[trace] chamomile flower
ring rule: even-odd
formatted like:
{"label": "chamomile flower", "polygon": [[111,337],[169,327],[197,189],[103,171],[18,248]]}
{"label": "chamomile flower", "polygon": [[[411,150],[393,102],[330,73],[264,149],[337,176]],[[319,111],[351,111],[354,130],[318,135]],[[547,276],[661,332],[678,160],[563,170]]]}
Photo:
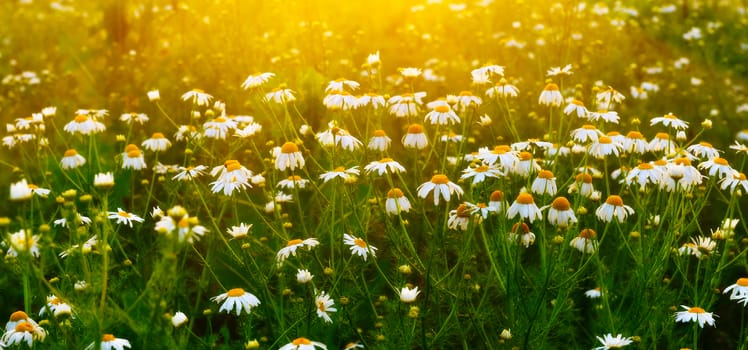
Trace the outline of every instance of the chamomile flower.
{"label": "chamomile flower", "polygon": [[378,161],[374,161],[365,166],[364,169],[367,174],[376,173],[381,176],[385,173],[395,174],[402,173],[406,172],[406,169],[399,163],[395,161],[391,158],[385,157]]}
{"label": "chamomile flower", "polygon": [[275,74],[271,72],[267,72],[261,73],[260,72],[249,75],[241,85],[242,88],[246,90],[254,89],[260,87],[269,81]]}
{"label": "chamomile flower", "polygon": [[129,125],[136,123],[142,125],[149,121],[149,117],[145,114],[143,113],[139,113],[132,112],[128,113],[124,113],[120,116],[119,120]]}
{"label": "chamomile flower", "polygon": [[21,252],[27,252],[35,257],[40,257],[40,248],[38,243],[40,239],[40,235],[33,235],[27,230],[22,229],[17,232],[9,235],[9,244],[10,246],[5,255],[15,257]]}
{"label": "chamomile flower", "polygon": [[232,239],[238,239],[243,238],[248,236],[249,232],[252,228],[254,224],[247,224],[242,222],[239,226],[233,226],[226,231],[228,234],[232,236]]}
{"label": "chamomile flower", "polygon": [[359,166],[355,166],[347,169],[341,166],[329,171],[323,173],[318,177],[326,183],[336,178],[340,178],[343,182],[348,183],[356,180],[360,174]]}
{"label": "chamomile flower", "polygon": [[607,86],[607,88],[603,88],[596,94],[596,98],[598,105],[605,107],[609,106],[613,103],[620,103],[626,98],[623,94],[616,90],[611,86]]}
{"label": "chamomile flower", "polygon": [[462,188],[450,181],[446,175],[441,174],[437,174],[432,176],[431,180],[420,185],[417,189],[419,197],[426,199],[429,194],[433,192],[434,205],[439,205],[440,197],[449,202],[454,193],[459,198],[463,193]]}
{"label": "chamomile flower", "polygon": [[694,144],[686,148],[686,151],[692,155],[698,158],[705,159],[711,159],[719,157],[719,150],[713,147],[710,143],[704,141]]}
{"label": "chamomile flower", "polygon": [[734,171],[732,174],[725,177],[720,181],[720,188],[723,190],[729,190],[729,192],[733,193],[741,187],[743,188],[743,193],[748,193],[748,180],[743,172]]}
{"label": "chamomile flower", "polygon": [[144,219],[135,214],[131,213],[125,211],[120,208],[115,212],[108,212],[108,218],[112,220],[116,220],[116,224],[125,224],[133,228],[133,221],[140,223],[144,222]]}
{"label": "chamomile flower", "polygon": [[347,91],[342,91],[334,90],[324,97],[322,102],[324,106],[331,110],[341,110],[346,111],[358,108],[359,106],[359,99]]}
{"label": "chamomile flower", "polygon": [[402,212],[409,212],[411,208],[411,205],[408,199],[404,194],[399,188],[393,188],[387,192],[387,198],[385,202],[385,210],[388,215],[398,215]]}
{"label": "chamomile flower", "polygon": [[287,87],[285,84],[282,84],[277,87],[273,89],[265,95],[265,100],[269,102],[274,102],[278,104],[285,104],[293,102],[296,100],[295,92]]}
{"label": "chamomile flower", "polygon": [[567,115],[575,115],[579,118],[586,118],[588,113],[587,109],[582,101],[575,99],[565,107],[563,112]]}
{"label": "chamomile flower", "polygon": [[607,334],[602,337],[596,337],[602,346],[594,348],[593,350],[600,350],[617,349],[626,346],[630,345],[633,341],[631,337],[623,337],[621,333],[615,336],[611,334]]}
{"label": "chamomile flower", "polygon": [[203,135],[208,138],[215,139],[225,140],[229,134],[230,131],[235,130],[238,124],[236,121],[229,117],[228,117],[222,115],[208,121],[203,124]]}
{"label": "chamomile flower", "polygon": [[488,165],[499,164],[501,169],[504,169],[505,171],[514,169],[516,165],[520,160],[517,151],[512,150],[510,146],[504,145],[495,146],[492,151],[485,147],[480,148],[476,157]]}
{"label": "chamomile flower", "polygon": [[297,175],[293,175],[285,179],[278,182],[276,186],[283,189],[293,190],[294,188],[303,189],[309,184],[309,180],[303,178]]}
{"label": "chamomile flower", "polygon": [[125,147],[125,151],[121,154],[122,156],[122,168],[125,169],[141,170],[147,167],[142,153],[138,147],[134,144],[130,144]]}
{"label": "chamomile flower", "polygon": [[48,189],[37,186],[37,185],[28,183],[26,179],[23,179],[18,182],[10,184],[10,190],[9,199],[12,201],[19,201],[31,199],[35,195],[44,198],[48,196],[51,191]]}
{"label": "chamomile flower", "polygon": [[596,215],[599,220],[607,223],[612,222],[614,218],[620,223],[625,222],[627,216],[634,214],[634,211],[630,206],[624,205],[621,197],[617,195],[610,195],[607,199],[596,211]]}
{"label": "chamomile flower", "polygon": [[460,180],[472,179],[471,185],[476,185],[483,182],[488,178],[501,178],[504,174],[498,169],[497,165],[488,165],[484,164],[482,165],[469,167],[463,170],[463,174],[461,175]]}
{"label": "chamomile flower", "polygon": [[642,154],[646,153],[649,149],[649,144],[641,133],[637,131],[629,131],[621,143],[623,151],[627,153]]}
{"label": "chamomile flower", "polygon": [[540,171],[541,167],[530,152],[523,151],[518,153],[518,161],[514,163],[514,167],[509,168],[509,172],[525,178],[529,177],[533,173]]}
{"label": "chamomile flower", "polygon": [[204,92],[203,90],[199,89],[193,89],[186,92],[180,97],[185,101],[189,101],[193,104],[197,106],[208,106],[213,98],[213,96]]}
{"label": "chamomile flower", "polygon": [[594,112],[590,111],[586,116],[587,120],[595,122],[602,120],[603,121],[610,123],[618,124],[620,119],[620,118],[617,112],[604,109],[599,109]]}
{"label": "chamomile flower", "polygon": [[344,244],[349,246],[352,254],[360,256],[366,261],[368,257],[368,254],[370,254],[374,257],[376,257],[375,251],[376,253],[377,248],[368,244],[367,242],[360,238],[350,235],[346,233],[344,236]]}
{"label": "chamomile flower", "polygon": [[75,134],[88,135],[103,132],[107,127],[102,123],[85,114],[78,114],[74,119],[74,120],[65,125],[63,129],[71,134]]}
{"label": "chamomile flower", "polygon": [[454,230],[465,231],[467,230],[471,220],[471,215],[470,209],[465,203],[458,205],[457,209],[449,211],[449,216],[447,224],[448,228]]}
{"label": "chamomile flower", "polygon": [[706,312],[703,308],[696,306],[691,307],[683,305],[680,306],[686,311],[680,311],[675,313],[675,318],[676,322],[686,323],[691,322],[697,322],[702,329],[705,324],[712,326],[715,324],[714,314],[710,312]]}
{"label": "chamomile flower", "polygon": [[403,145],[407,148],[424,149],[428,144],[428,140],[424,132],[423,126],[419,124],[411,124],[408,128],[406,134],[402,140]]}
{"label": "chamomile flower", "polygon": [[82,166],[86,163],[86,159],[82,156],[74,149],[66,150],[60,163],[61,168],[65,170],[78,168],[78,167]]}
{"label": "chamomile flower", "polygon": [[563,97],[559,90],[559,86],[554,83],[548,83],[543,90],[540,95],[538,101],[539,104],[554,107],[562,106],[561,105],[563,102]]}
{"label": "chamomile flower", "polygon": [[295,339],[291,342],[278,349],[281,350],[314,350],[315,348],[319,348],[325,350],[327,349],[326,345],[320,342],[312,341],[304,337],[300,337]]}
{"label": "chamomile flower", "polygon": [[587,298],[593,299],[597,299],[601,297],[602,296],[602,292],[600,287],[598,287],[588,290],[584,293]]}
{"label": "chamomile flower", "polygon": [[211,171],[211,175],[218,177],[217,180],[211,183],[211,191],[215,193],[222,192],[229,197],[236,189],[243,189],[247,187],[253,187],[248,183],[253,174],[236,160],[227,160],[223,166],[217,166]]}
{"label": "chamomile flower", "polygon": [[653,185],[659,185],[663,179],[665,174],[661,168],[653,166],[651,163],[640,163],[638,166],[630,170],[626,176],[624,181],[628,186],[632,186],[637,183],[640,189],[645,189],[648,184]]}
{"label": "chamomile flower", "polygon": [[338,310],[332,306],[334,306],[334,302],[326,292],[322,291],[321,293],[315,296],[316,313],[318,317],[323,319],[327,323],[332,323],[332,320],[329,314]]}
{"label": "chamomile flower", "polygon": [[572,64],[568,64],[563,67],[553,67],[548,70],[546,74],[549,77],[551,77],[559,75],[566,75],[568,76],[573,74],[574,73],[570,70],[572,69]]}
{"label": "chamomile flower", "polygon": [[297,168],[300,169],[304,167],[305,163],[303,156],[298,147],[295,143],[291,142],[286,142],[281,146],[280,151],[276,156],[275,162],[275,166],[277,170],[283,171],[287,169],[293,170]]}
{"label": "chamomile flower", "polygon": [[413,288],[407,286],[405,287],[404,287],[398,292],[401,302],[406,303],[412,303],[414,302],[421,291],[419,290],[417,286]]}
{"label": "chamomile flower", "polygon": [[512,204],[507,211],[507,217],[511,219],[518,215],[519,215],[522,220],[527,220],[531,223],[536,220],[542,219],[542,214],[540,210],[535,203],[533,198],[531,194],[527,193],[520,193]]}
{"label": "chamomile flower", "polygon": [[287,259],[290,255],[296,256],[297,249],[304,247],[310,250],[316,246],[319,245],[319,241],[314,238],[309,238],[304,240],[300,239],[293,239],[287,242],[287,245],[278,251],[276,259],[278,263],[281,263]]}
{"label": "chamomile flower", "polygon": [[448,125],[459,124],[461,121],[458,116],[446,102],[437,105],[433,107],[433,110],[426,114],[424,118],[424,122],[428,122],[432,125]]}
{"label": "chamomile flower", "polygon": [[204,172],[207,168],[207,166],[201,165],[195,166],[189,166],[187,167],[181,166],[176,169],[180,172],[171,179],[181,181],[190,181],[195,179],[200,176],[204,175]]}
{"label": "chamomile flower", "polygon": [[188,317],[182,312],[181,311],[177,311],[174,315],[171,316],[171,322],[174,327],[177,328],[181,327],[189,321]]}
{"label": "chamomile flower", "polygon": [[571,135],[572,139],[577,143],[584,144],[590,142],[597,142],[600,137],[605,135],[593,125],[589,124],[586,124],[581,127],[577,129],[572,130]]}
{"label": "chamomile flower", "polygon": [[564,228],[569,226],[569,225],[578,222],[574,212],[571,208],[571,203],[564,197],[556,197],[553,201],[548,210],[547,218],[549,223],[552,225]]}
{"label": "chamomile flower", "polygon": [[680,119],[676,116],[671,113],[669,113],[661,117],[655,117],[650,120],[650,125],[653,126],[659,124],[674,130],[684,130],[688,128],[688,123]]}
{"label": "chamomile flower", "polygon": [[[88,217],[84,216],[79,213],[75,213],[74,221],[77,226],[90,224],[93,221]],[[67,218],[61,218],[56,220],[52,223],[56,226],[67,227],[69,227]]]}
{"label": "chamomile flower", "polygon": [[257,306],[260,304],[260,300],[254,295],[245,291],[243,288],[233,288],[224,293],[210,299],[217,303],[221,303],[219,310],[219,312],[223,312],[230,313],[235,310],[238,317],[244,310],[246,314],[250,314],[252,308]]}
{"label": "chamomile flower", "polygon": [[738,300],[739,303],[743,303],[744,307],[748,305],[748,278],[739,278],[735,283],[729,286],[723,290],[723,294],[730,293],[730,300]]}
{"label": "chamomile flower", "polygon": [[649,142],[648,146],[648,150],[654,152],[662,152],[667,155],[677,152],[677,147],[676,143],[672,141],[667,133],[657,133],[653,139]]}
{"label": "chamomile flower", "polygon": [[352,342],[347,344],[346,344],[343,350],[351,350],[359,348],[364,348],[364,345],[359,343],[360,342]]}
{"label": "chamomile flower", "polygon": [[726,159],[720,157],[716,157],[709,160],[703,162],[698,165],[698,169],[706,170],[709,176],[713,177],[715,176],[720,179],[727,177],[734,174],[735,170],[731,167]]}
{"label": "chamomile flower", "polygon": [[495,86],[494,86],[486,90],[485,93],[489,98],[497,98],[517,97],[519,93],[518,87],[508,83],[506,79],[502,78]]}
{"label": "chamomile flower", "polygon": [[386,151],[389,147],[391,143],[391,139],[386,134],[384,130],[378,129],[373,132],[373,136],[369,140],[367,147],[369,150],[382,152]]}
{"label": "chamomile flower", "polygon": [[488,206],[492,208],[494,212],[499,213],[503,212],[506,206],[506,203],[504,197],[504,193],[498,190],[494,190],[489,197]]}
{"label": "chamomile flower", "polygon": [[51,313],[56,318],[64,315],[68,316],[72,316],[72,309],[70,305],[64,301],[53,294],[48,296],[47,297],[47,304],[40,309],[39,313],[40,317],[46,313]]}
{"label": "chamomile flower", "polygon": [[534,233],[530,231],[530,227],[526,223],[522,222],[523,223],[516,223],[512,226],[511,230],[508,235],[508,241],[515,243],[519,243],[526,248],[534,244],[536,237]]}
{"label": "chamomile flower", "polygon": [[108,189],[113,187],[115,183],[114,178],[112,172],[107,172],[105,173],[99,173],[95,174],[94,179],[94,187],[101,189]]}
{"label": "chamomile flower", "polygon": [[536,194],[541,195],[547,194],[552,196],[556,194],[557,190],[556,179],[554,175],[551,171],[545,170],[541,170],[536,178],[533,182],[531,186],[531,192]]}
{"label": "chamomile flower", "polygon": [[2,337],[2,341],[6,346],[19,345],[25,342],[28,347],[32,348],[35,341],[43,342],[46,336],[46,331],[41,327],[35,323],[27,322],[21,322],[16,324],[14,328],[6,332]]}
{"label": "chamomile flower", "polygon": [[171,145],[171,142],[165,137],[163,133],[157,132],[152,134],[151,138],[147,139],[148,140],[143,141],[141,145],[146,149],[153,152],[164,151],[168,149]]}
{"label": "chamomile flower", "polygon": [[296,276],[297,282],[301,284],[305,284],[309,282],[313,279],[314,276],[306,269],[298,269],[297,272]]}
{"label": "chamomile flower", "polygon": [[596,237],[596,232],[592,229],[587,228],[580,231],[579,235],[571,240],[570,245],[571,247],[575,248],[579,251],[584,254],[593,254],[597,250],[598,244]]}

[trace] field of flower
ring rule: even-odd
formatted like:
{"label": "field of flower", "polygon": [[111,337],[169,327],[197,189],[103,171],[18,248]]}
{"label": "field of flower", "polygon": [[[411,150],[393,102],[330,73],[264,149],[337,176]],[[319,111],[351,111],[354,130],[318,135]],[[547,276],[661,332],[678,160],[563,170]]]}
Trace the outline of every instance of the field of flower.
{"label": "field of flower", "polygon": [[9,318],[0,338],[0,349],[455,349],[746,349],[748,290],[748,178],[748,5],[743,1],[479,1],[181,0],[73,1],[8,0],[0,2],[0,113],[5,126],[0,167],[0,318]]}

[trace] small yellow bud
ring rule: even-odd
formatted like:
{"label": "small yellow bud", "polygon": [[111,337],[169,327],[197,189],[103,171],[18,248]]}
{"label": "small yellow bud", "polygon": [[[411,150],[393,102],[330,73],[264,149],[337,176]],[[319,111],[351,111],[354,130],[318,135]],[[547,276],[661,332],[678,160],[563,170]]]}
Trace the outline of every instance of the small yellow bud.
{"label": "small yellow bud", "polygon": [[256,349],[260,347],[260,346],[259,342],[255,339],[247,341],[244,345],[244,348],[248,350],[251,349]]}
{"label": "small yellow bud", "polygon": [[707,130],[711,129],[713,125],[712,121],[709,119],[704,119],[701,124],[702,128],[706,129]]}
{"label": "small yellow bud", "polygon": [[92,196],[88,194],[85,194],[80,196],[79,201],[83,203],[88,203],[92,201],[93,199],[93,197]]}
{"label": "small yellow bud", "polygon": [[417,306],[411,306],[408,313],[408,317],[413,318],[418,318],[420,313],[420,308]]}
{"label": "small yellow bud", "polygon": [[410,266],[406,264],[407,265],[402,265],[398,267],[398,271],[403,274],[408,275],[412,273],[412,270]]}
{"label": "small yellow bud", "polygon": [[633,239],[639,239],[641,237],[641,233],[637,231],[633,231],[628,235]]}

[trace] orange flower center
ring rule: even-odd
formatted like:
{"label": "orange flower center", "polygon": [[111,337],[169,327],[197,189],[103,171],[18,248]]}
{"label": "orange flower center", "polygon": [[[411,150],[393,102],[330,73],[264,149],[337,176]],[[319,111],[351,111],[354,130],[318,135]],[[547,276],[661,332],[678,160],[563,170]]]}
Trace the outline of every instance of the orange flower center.
{"label": "orange flower center", "polygon": [[245,293],[245,291],[241,288],[235,288],[228,291],[227,294],[230,297],[239,297],[244,295]]}
{"label": "orange flower center", "polygon": [[748,278],[739,278],[736,283],[739,286],[744,287],[748,287]]}
{"label": "orange flower center", "polygon": [[617,195],[611,195],[607,198],[606,202],[607,204],[615,206],[623,206],[623,202],[621,197]]}
{"label": "orange flower center", "polygon": [[33,333],[34,329],[34,326],[28,322],[24,322],[16,325],[15,330],[17,332],[24,332]]}
{"label": "orange flower center", "polygon": [[545,170],[541,170],[538,175],[538,179],[539,178],[550,180],[553,179],[554,175],[551,171]]}
{"label": "orange flower center", "polygon": [[581,181],[585,183],[591,183],[592,181],[592,177],[591,175],[586,173],[581,173],[583,174],[579,174],[576,176],[576,180],[577,182]]}
{"label": "orange flower center", "polygon": [[164,134],[160,132],[155,132],[157,133],[153,133],[152,136],[153,139],[161,139],[165,138]]}
{"label": "orange flower center", "polygon": [[654,165],[659,166],[665,166],[667,165],[667,161],[663,159],[659,159],[655,161],[654,160]]}
{"label": "orange flower center", "polygon": [[559,89],[558,85],[557,85],[554,83],[550,83],[546,85],[545,90],[550,91],[558,91]]}
{"label": "orange flower center", "polygon": [[441,174],[437,174],[432,177],[431,182],[435,184],[447,184],[449,181],[448,177],[445,175]]}
{"label": "orange flower center", "polygon": [[575,105],[584,107],[584,103],[582,101],[578,100],[577,100],[576,99],[572,101],[572,104],[576,104]]}
{"label": "orange flower center", "polygon": [[75,120],[76,123],[82,123],[87,121],[88,120],[88,116],[84,115],[77,115],[74,120]]}
{"label": "orange flower center", "polygon": [[502,200],[504,195],[502,191],[497,191],[499,190],[492,192],[490,196],[490,200],[495,202],[496,201],[500,201]]}
{"label": "orange flower center", "polygon": [[387,194],[387,197],[390,198],[399,198],[404,196],[404,193],[398,188],[394,188],[390,190],[389,190]]}
{"label": "orange flower center", "polygon": [[108,342],[112,341],[116,339],[114,335],[110,334],[104,334],[102,337],[102,342]]}
{"label": "orange flower center", "polygon": [[588,124],[586,124],[582,126],[583,129],[590,130],[596,130],[596,127],[594,125]]}
{"label": "orange flower center", "polygon": [[301,337],[293,340],[292,343],[294,345],[310,345],[311,343],[312,342],[308,339],[303,337]]}
{"label": "orange flower center", "polygon": [[656,138],[660,139],[667,140],[669,139],[669,135],[666,133],[657,133],[655,137]]}
{"label": "orange flower center", "polygon": [[128,212],[120,211],[119,210],[118,215],[125,218],[130,218],[131,215]]}
{"label": "orange flower center", "polygon": [[595,231],[592,229],[584,229],[580,232],[579,237],[590,239],[591,239],[596,237],[596,231]]}
{"label": "orange flower center", "polygon": [[74,149],[69,149],[65,151],[64,156],[65,157],[69,157],[74,156],[78,154],[76,150]]}
{"label": "orange flower center", "polygon": [[691,161],[687,158],[683,157],[684,158],[676,158],[674,161],[675,164],[678,165],[690,166],[691,165]]}
{"label": "orange flower center", "polygon": [[289,176],[288,179],[290,181],[299,181],[303,179],[301,177],[297,175],[292,175],[294,176]]}
{"label": "orange flower center", "polygon": [[356,238],[353,243],[362,248],[367,248],[367,243],[361,239],[360,238]]}
{"label": "orange flower center", "polygon": [[10,319],[11,322],[17,322],[21,320],[25,320],[29,318],[28,317],[27,314],[23,311],[16,311],[11,314]]}
{"label": "orange flower center", "polygon": [[689,314],[690,313],[695,313],[699,314],[707,312],[702,308],[700,307],[692,307],[688,309]]}
{"label": "orange flower center", "polygon": [[386,163],[393,162],[393,159],[388,157],[387,157],[380,159],[380,163]]}
{"label": "orange flower center", "polygon": [[709,142],[705,142],[701,141],[703,142],[699,142],[699,145],[706,147],[713,148],[712,144],[708,143]]}
{"label": "orange flower center", "polygon": [[642,163],[637,166],[637,168],[640,170],[650,170],[654,168],[650,163]]}
{"label": "orange flower center", "polygon": [[435,113],[436,112],[441,113],[446,113],[450,111],[450,107],[447,105],[439,105],[434,108]]}
{"label": "orange flower center", "polygon": [[374,136],[377,137],[382,137],[386,136],[386,135],[385,131],[380,129],[381,130],[375,130],[373,133]]}
{"label": "orange flower center", "polygon": [[294,143],[291,142],[287,142],[283,144],[281,148],[281,152],[287,154],[294,153],[299,151],[298,146]]}
{"label": "orange flower center", "polygon": [[131,151],[139,149],[137,145],[133,144],[129,144],[125,147],[124,151],[128,153]]}
{"label": "orange flower center", "polygon": [[466,91],[462,91],[458,94],[461,96],[471,96],[473,95],[471,91],[468,91],[464,90]]}
{"label": "orange flower center", "polygon": [[301,239],[295,239],[288,241],[287,246],[290,246],[299,245],[303,243],[303,240]]}
{"label": "orange flower center", "polygon": [[598,143],[603,144],[612,144],[612,141],[610,137],[606,136],[602,136],[598,138]]}
{"label": "orange flower center", "polygon": [[412,134],[418,134],[423,133],[423,126],[422,126],[419,124],[413,124],[409,126],[407,130],[407,133]]}
{"label": "orange flower center", "polygon": [[612,131],[607,133],[607,136],[612,137],[619,136],[622,135],[618,132],[616,131]]}
{"label": "orange flower center", "polygon": [[719,157],[717,157],[713,159],[713,162],[720,165],[725,166],[729,165],[728,161],[726,159]]}
{"label": "orange flower center", "polygon": [[126,153],[129,158],[136,158],[141,156],[141,154],[140,150],[136,149],[137,150],[132,150]]}
{"label": "orange flower center", "polygon": [[489,169],[490,168],[486,165],[482,165],[477,167],[473,170],[476,172],[487,172]]}
{"label": "orange flower center", "polygon": [[644,139],[644,137],[640,132],[636,131],[632,131],[627,134],[627,136],[628,138],[633,139]]}
{"label": "orange flower center", "polygon": [[557,197],[552,203],[552,207],[557,210],[560,211],[565,211],[570,209],[570,202],[564,197]]}
{"label": "orange flower center", "polygon": [[524,151],[522,152],[520,152],[519,157],[522,161],[527,161],[532,159],[532,154],[528,152]]}
{"label": "orange flower center", "polygon": [[531,194],[526,193],[520,193],[517,197],[516,202],[519,204],[527,205],[535,203],[533,198]]}

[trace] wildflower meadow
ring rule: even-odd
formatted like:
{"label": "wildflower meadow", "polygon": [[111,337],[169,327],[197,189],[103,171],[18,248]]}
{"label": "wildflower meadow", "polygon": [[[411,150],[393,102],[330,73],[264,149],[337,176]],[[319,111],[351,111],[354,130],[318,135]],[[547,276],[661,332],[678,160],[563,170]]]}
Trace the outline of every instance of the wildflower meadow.
{"label": "wildflower meadow", "polygon": [[283,349],[746,349],[748,342],[748,220],[746,165],[748,158],[748,3],[737,0],[624,1],[385,0],[379,1],[81,0],[8,0],[0,2],[0,113],[4,126],[0,159],[0,322],[0,349]]}

